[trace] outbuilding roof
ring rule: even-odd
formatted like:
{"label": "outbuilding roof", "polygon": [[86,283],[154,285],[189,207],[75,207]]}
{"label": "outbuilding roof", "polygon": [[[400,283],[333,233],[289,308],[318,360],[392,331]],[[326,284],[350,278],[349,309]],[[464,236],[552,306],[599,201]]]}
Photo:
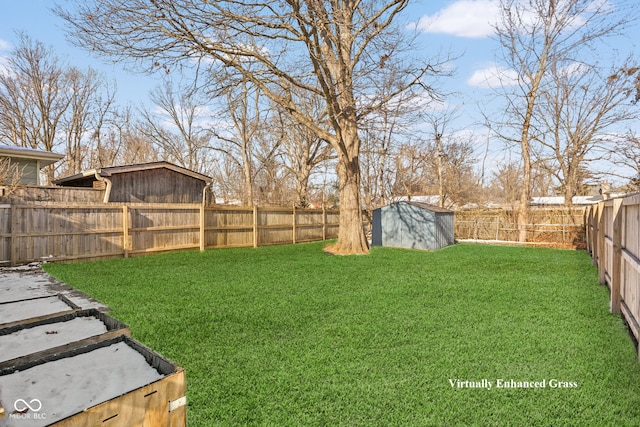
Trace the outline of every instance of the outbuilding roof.
{"label": "outbuilding roof", "polygon": [[153,162],[120,166],[107,167],[88,170],[78,174],[61,178],[54,181],[55,184],[63,184],[91,176],[95,176],[96,174],[103,177],[109,177],[116,174],[164,168],[201,180],[208,183],[212,182],[212,178],[202,174],[165,161],[160,161],[158,162]]}

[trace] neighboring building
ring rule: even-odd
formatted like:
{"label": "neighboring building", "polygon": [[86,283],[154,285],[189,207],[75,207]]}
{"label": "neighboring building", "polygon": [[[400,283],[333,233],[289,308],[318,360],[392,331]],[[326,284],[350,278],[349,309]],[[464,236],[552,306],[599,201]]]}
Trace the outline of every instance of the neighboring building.
{"label": "neighboring building", "polygon": [[[439,206],[440,199],[440,195],[415,195],[411,196],[402,196],[397,198],[391,199],[395,202],[401,202],[399,201],[408,202],[414,202],[428,204],[435,206]],[[445,203],[449,202],[446,196],[445,198]]]}
{"label": "neighboring building", "polygon": [[428,250],[436,250],[454,243],[454,211],[427,204],[414,202],[398,202],[374,210],[372,218],[372,245]]}
{"label": "neighboring building", "polygon": [[0,145],[0,159],[10,158],[11,163],[17,166],[21,174],[18,184],[27,185],[34,185],[38,186],[42,185],[40,178],[40,170],[45,167],[50,165],[64,158],[64,155],[59,154],[47,151],[36,150],[28,148],[13,146]]}
{"label": "neighboring building", "polygon": [[[564,196],[548,196],[540,197],[536,196],[531,198],[530,206],[564,206],[565,200]],[[592,204],[597,203],[603,199],[601,196],[573,196],[572,201],[573,205],[579,206]]]}
{"label": "neighboring building", "polygon": [[157,203],[208,203],[207,192],[212,181],[210,177],[201,174],[164,161],[148,163],[110,167],[89,170],[75,175],[55,180],[54,184],[67,187],[79,187],[104,189],[103,202]]}

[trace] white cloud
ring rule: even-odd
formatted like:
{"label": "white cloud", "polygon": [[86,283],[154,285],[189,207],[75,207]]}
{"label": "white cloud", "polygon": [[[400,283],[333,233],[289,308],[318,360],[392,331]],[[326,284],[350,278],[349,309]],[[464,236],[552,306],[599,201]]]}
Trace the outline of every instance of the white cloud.
{"label": "white cloud", "polygon": [[416,24],[416,28],[421,31],[427,33],[438,33],[454,35],[459,37],[476,38],[482,38],[491,35],[494,31],[493,25],[496,23],[499,15],[499,8],[496,0],[458,0],[434,15],[422,17]]}
{"label": "white cloud", "polygon": [[3,39],[0,39],[0,51],[10,51],[12,48],[12,44],[9,42]]}
{"label": "white cloud", "polygon": [[494,65],[489,66],[475,71],[467,81],[467,84],[474,87],[487,88],[497,88],[501,86],[514,86],[518,84],[518,73],[514,70],[505,68],[494,64]]}

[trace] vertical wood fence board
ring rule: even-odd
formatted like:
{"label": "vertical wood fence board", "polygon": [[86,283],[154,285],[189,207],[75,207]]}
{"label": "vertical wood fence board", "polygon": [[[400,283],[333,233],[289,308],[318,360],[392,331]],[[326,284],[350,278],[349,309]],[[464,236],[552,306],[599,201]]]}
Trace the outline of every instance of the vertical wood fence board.
{"label": "vertical wood fence board", "polygon": [[611,291],[610,300],[610,311],[617,314],[620,313],[620,304],[621,292],[620,287],[622,260],[621,254],[622,252],[622,229],[621,229],[623,222],[622,199],[615,199],[614,202],[612,212],[612,229],[613,234],[612,236],[613,252],[611,260],[611,267],[612,271],[611,276],[611,283],[610,287]]}
{"label": "vertical wood fence board", "polygon": [[600,284],[605,284],[606,272],[606,259],[605,236],[604,216],[605,206],[604,202],[599,202],[598,219],[598,233],[597,237],[598,255],[597,263],[598,267],[599,275],[599,280]]}

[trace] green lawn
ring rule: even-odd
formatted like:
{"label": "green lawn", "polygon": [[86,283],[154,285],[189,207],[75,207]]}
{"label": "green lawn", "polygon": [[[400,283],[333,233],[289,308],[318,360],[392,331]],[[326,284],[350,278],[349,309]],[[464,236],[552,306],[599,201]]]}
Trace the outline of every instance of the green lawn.
{"label": "green lawn", "polygon": [[[474,245],[458,245],[434,252],[374,248],[369,256],[337,257],[322,253],[323,242],[310,244],[173,253],[98,262],[45,265],[46,271],[112,307],[112,315],[130,326],[134,337],[186,369],[189,425],[339,426],[568,425],[614,426],[640,425],[640,368],[632,341],[619,317],[608,313],[608,289],[598,284],[596,270],[585,252],[535,248]],[[544,382],[545,388],[496,388],[496,380]],[[457,381],[492,381],[492,389],[451,387]],[[554,380],[563,381],[574,388],[553,388]]]}

